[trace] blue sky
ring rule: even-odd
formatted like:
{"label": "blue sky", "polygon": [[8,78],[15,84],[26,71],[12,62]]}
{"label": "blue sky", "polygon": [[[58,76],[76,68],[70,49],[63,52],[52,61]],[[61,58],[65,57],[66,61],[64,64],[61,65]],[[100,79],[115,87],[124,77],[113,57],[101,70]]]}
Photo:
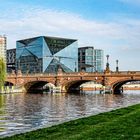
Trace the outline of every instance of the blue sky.
{"label": "blue sky", "polygon": [[120,70],[140,70],[140,14],[140,0],[0,0],[0,34],[6,34],[8,41],[8,48],[15,48],[16,44],[16,40],[42,35],[55,36],[65,37],[78,39],[79,47],[86,46],[93,46],[98,49],[104,49],[104,55],[109,54],[110,56],[110,65],[112,70],[116,69],[115,68],[115,62],[117,58],[119,61]]}

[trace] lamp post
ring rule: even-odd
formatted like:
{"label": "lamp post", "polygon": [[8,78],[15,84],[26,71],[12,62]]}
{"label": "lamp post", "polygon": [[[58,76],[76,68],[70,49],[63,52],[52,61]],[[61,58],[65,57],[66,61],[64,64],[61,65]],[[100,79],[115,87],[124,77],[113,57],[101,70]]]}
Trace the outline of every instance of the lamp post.
{"label": "lamp post", "polygon": [[75,72],[77,72],[76,64],[77,65],[76,60],[75,59]]}
{"label": "lamp post", "polygon": [[120,61],[116,60],[116,72],[120,71],[119,70],[118,63]]}
{"label": "lamp post", "polygon": [[109,55],[106,55],[107,59],[107,64],[109,67]]}
{"label": "lamp post", "polygon": [[27,64],[27,71],[26,71],[28,75],[29,73],[29,64]]}
{"label": "lamp post", "polygon": [[106,55],[107,60],[106,67],[106,71],[107,73],[110,72],[109,63],[109,55]]}

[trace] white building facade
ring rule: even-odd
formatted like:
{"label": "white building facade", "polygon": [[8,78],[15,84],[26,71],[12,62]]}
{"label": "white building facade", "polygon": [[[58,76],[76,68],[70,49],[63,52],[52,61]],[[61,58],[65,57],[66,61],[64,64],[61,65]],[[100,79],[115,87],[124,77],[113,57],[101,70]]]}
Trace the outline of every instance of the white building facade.
{"label": "white building facade", "polygon": [[7,40],[5,36],[0,36],[0,57],[4,59],[4,60],[6,64],[6,52],[7,44]]}

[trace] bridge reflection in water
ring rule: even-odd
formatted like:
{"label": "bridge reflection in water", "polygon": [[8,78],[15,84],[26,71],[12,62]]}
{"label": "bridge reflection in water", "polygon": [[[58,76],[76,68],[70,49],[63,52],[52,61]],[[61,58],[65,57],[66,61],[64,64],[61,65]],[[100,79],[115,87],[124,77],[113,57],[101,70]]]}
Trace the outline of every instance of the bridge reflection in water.
{"label": "bridge reflection in water", "polygon": [[84,94],[66,94],[62,93],[52,94],[26,94],[21,93],[13,94],[1,94],[0,97],[0,137],[2,137],[8,135],[19,133],[42,127],[50,126],[51,125],[60,123],[81,117],[98,114],[99,113],[126,106],[133,104],[135,104],[140,103],[140,93],[139,91],[135,92],[135,94],[132,90],[131,93],[126,93],[118,95],[112,94],[94,94],[94,92],[88,92]]}
{"label": "bridge reflection in water", "polygon": [[22,73],[17,74],[17,75],[13,73],[7,77],[6,81],[9,83],[10,83],[15,86],[22,87],[24,92],[33,92],[31,91],[42,89],[40,90],[47,89],[47,86],[46,86],[48,83],[52,86],[49,86],[58,90],[59,88],[59,92],[73,92],[78,89],[80,89],[78,87],[82,84],[86,82],[93,81],[100,84],[104,87],[105,92],[116,93],[121,93],[121,88],[125,83],[133,81],[140,81],[140,72],[138,71],[129,71],[127,72],[118,72],[100,73],[91,73],[81,72],[65,73],[61,72],[56,74],[42,74],[24,75],[20,74]]}

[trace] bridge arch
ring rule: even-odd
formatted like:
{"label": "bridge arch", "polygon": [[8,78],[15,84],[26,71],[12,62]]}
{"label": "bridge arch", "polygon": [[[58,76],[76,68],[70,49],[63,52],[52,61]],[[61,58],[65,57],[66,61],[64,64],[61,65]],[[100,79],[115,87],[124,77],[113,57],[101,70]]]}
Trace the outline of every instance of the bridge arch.
{"label": "bridge arch", "polygon": [[15,84],[10,81],[5,81],[4,84],[4,86],[15,86],[13,85]]}
{"label": "bridge arch", "polygon": [[85,84],[83,83],[94,81],[98,83],[101,83],[96,81],[96,80],[72,80],[74,81],[70,81],[66,83],[63,83],[62,87],[62,91],[64,91],[68,93],[71,93],[76,91],[80,91],[80,85]]}
{"label": "bridge arch", "polygon": [[6,78],[5,83],[7,86],[8,84],[14,86],[16,85],[15,78],[14,80],[12,79],[7,79]]}
{"label": "bridge arch", "polygon": [[45,91],[49,92],[51,89],[51,88],[55,87],[55,85],[47,81],[41,81],[43,80],[39,81],[30,81],[24,84],[24,88],[26,93],[35,93],[33,92],[39,93],[43,91]]}
{"label": "bridge arch", "polygon": [[123,91],[122,86],[127,83],[130,82],[136,81],[140,81],[140,79],[123,79],[125,80],[116,81],[116,82],[112,84],[113,93],[116,94],[122,93]]}

